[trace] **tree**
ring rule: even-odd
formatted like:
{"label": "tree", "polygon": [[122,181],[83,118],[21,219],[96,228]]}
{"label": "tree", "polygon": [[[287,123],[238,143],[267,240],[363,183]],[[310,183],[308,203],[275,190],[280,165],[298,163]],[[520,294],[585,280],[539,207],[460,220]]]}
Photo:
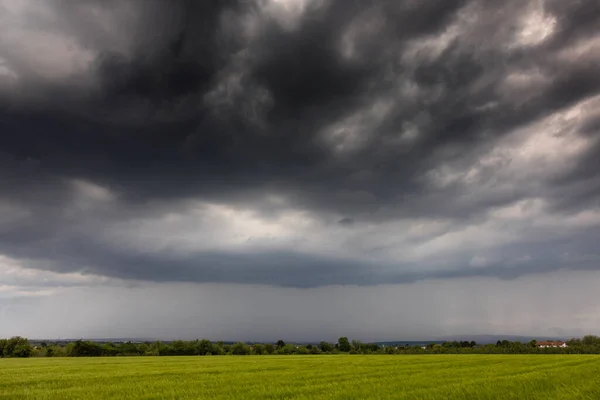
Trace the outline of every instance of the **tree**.
{"label": "tree", "polygon": [[15,336],[7,340],[0,341],[0,357],[30,357],[33,352],[33,350],[27,339],[19,336]]}
{"label": "tree", "polygon": [[165,354],[168,350],[167,346],[162,342],[160,341],[156,341],[154,342],[149,344],[148,349],[147,347],[146,355],[155,356],[165,355]]}
{"label": "tree", "polygon": [[582,344],[584,345],[593,346],[600,346],[600,337],[592,335],[585,335],[582,340]]}
{"label": "tree", "polygon": [[321,341],[319,345],[320,350],[323,352],[330,352],[332,349],[333,351],[333,346],[329,343],[325,341]]}
{"label": "tree", "polygon": [[83,357],[102,356],[102,350],[101,346],[93,342],[87,341],[78,340],[70,347],[68,355],[75,357]]}
{"label": "tree", "polygon": [[[122,355],[123,348],[121,347],[117,347],[114,343],[110,342],[102,345],[101,346],[101,351],[103,356],[116,356],[120,354],[121,353]],[[137,355],[137,353],[133,353],[132,355]]]}
{"label": "tree", "polygon": [[296,353],[297,351],[297,349],[295,345],[290,344],[286,344],[286,345],[282,347],[277,349],[277,354],[287,355]]}
{"label": "tree", "polygon": [[27,343],[20,343],[14,348],[13,353],[13,357],[26,358],[30,357],[32,355],[33,351],[32,347]]}
{"label": "tree", "polygon": [[138,356],[193,355],[217,355],[230,354],[234,355],[263,354],[318,354],[323,352],[337,354],[341,352],[353,354],[359,352],[365,354],[379,353],[398,354],[419,354],[423,353],[444,354],[518,354],[526,353],[571,354],[600,354],[600,340],[598,336],[587,335],[583,338],[568,339],[568,348],[551,348],[539,349],[535,340],[524,343],[517,341],[500,340],[495,344],[478,345],[473,341],[448,341],[440,344],[430,343],[423,347],[419,345],[379,346],[374,343],[362,343],[357,340],[349,341],[347,337],[341,337],[334,343],[322,341],[317,345],[306,345],[286,344],[281,340],[277,342],[278,347],[272,343],[256,343],[250,346],[241,342],[221,346],[222,342],[212,343],[208,340],[178,341],[167,343],[155,342],[133,343],[103,343],[79,340],[75,342],[48,342],[45,347],[32,347],[26,338],[18,337],[7,339],[0,339],[0,357],[27,357],[34,356],[49,357],[72,356],[76,357],[134,355]]}
{"label": "tree", "polygon": [[211,346],[211,354],[214,355],[221,355],[225,354],[225,352],[222,346],[217,343],[213,343]]}
{"label": "tree", "polygon": [[273,354],[275,350],[275,346],[273,344],[269,343],[268,342],[265,346],[266,353],[269,354]]}
{"label": "tree", "polygon": [[248,346],[242,342],[238,342],[231,346],[231,354],[236,355],[246,355],[250,354],[250,350],[249,346]]}
{"label": "tree", "polygon": [[196,351],[195,354],[200,355],[212,354],[212,344],[209,340],[205,339],[202,340],[196,342]]}
{"label": "tree", "polygon": [[338,347],[341,353],[342,352],[348,352],[351,350],[351,346],[349,341],[347,337],[340,337],[338,340]]}
{"label": "tree", "polygon": [[181,340],[176,340],[171,343],[166,349],[166,353],[170,355],[194,355],[195,349],[193,343]]}
{"label": "tree", "polygon": [[266,349],[265,345],[258,343],[253,345],[253,353],[257,355],[262,355],[266,353]]}
{"label": "tree", "polygon": [[276,343],[277,348],[282,348],[287,344],[282,340],[278,340]]}
{"label": "tree", "polygon": [[[375,353],[379,351],[380,349],[379,345],[375,343],[372,343],[367,345],[368,350]],[[420,346],[416,346],[419,348],[420,350]]]}
{"label": "tree", "polygon": [[143,354],[135,343],[128,341],[129,342],[122,343],[119,345],[117,347],[118,354],[123,355],[130,355],[130,356]]}

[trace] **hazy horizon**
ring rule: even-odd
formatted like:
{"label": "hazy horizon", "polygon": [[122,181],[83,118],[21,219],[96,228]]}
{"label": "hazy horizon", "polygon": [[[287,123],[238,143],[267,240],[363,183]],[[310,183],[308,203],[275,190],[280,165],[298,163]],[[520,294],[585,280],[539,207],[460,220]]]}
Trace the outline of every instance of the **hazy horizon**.
{"label": "hazy horizon", "polygon": [[340,335],[367,341],[494,333],[565,338],[600,333],[600,101],[599,1],[521,0],[494,2],[479,0],[350,2],[346,0],[226,0],[222,1],[98,0],[64,1],[0,0],[0,336],[52,337],[135,336],[261,340],[336,340]]}
{"label": "hazy horizon", "polygon": [[[325,340],[296,340],[290,341],[282,338],[275,340],[244,340],[242,337],[235,340],[224,340],[212,338],[205,338],[201,337],[184,339],[178,338],[144,337],[82,337],[50,338],[40,337],[38,338],[26,338],[31,342],[38,342],[42,341],[51,342],[70,342],[79,340],[97,342],[125,342],[129,341],[142,342],[148,342],[159,341],[168,342],[180,340],[208,340],[212,342],[216,342],[235,343],[239,342],[248,343],[271,343],[275,344],[278,340],[282,340],[287,343],[298,344],[318,344],[323,341],[334,344],[338,339]],[[453,335],[434,339],[423,340],[413,339],[408,340],[396,339],[365,341],[358,338],[348,338],[350,341],[357,340],[363,343],[396,343],[400,344],[405,343],[409,344],[432,343],[442,343],[445,341],[463,340],[474,341],[478,344],[494,343],[498,340],[528,340],[537,339],[544,340],[555,339],[558,337],[540,336],[502,335]],[[566,340],[574,338],[569,337],[564,339]]]}

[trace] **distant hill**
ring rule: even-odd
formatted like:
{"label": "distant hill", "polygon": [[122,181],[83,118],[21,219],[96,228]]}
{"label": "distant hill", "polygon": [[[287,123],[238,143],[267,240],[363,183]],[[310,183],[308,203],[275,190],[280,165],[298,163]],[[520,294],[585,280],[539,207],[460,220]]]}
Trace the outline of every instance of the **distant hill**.
{"label": "distant hill", "polygon": [[474,341],[480,344],[488,344],[492,343],[495,344],[499,340],[507,340],[512,342],[517,341],[524,343],[535,339],[535,340],[539,341],[556,340],[560,339],[565,340],[569,339],[571,337],[559,337],[537,336],[506,335],[494,335],[488,334],[470,335],[466,334],[464,335],[453,335],[444,337],[442,341],[455,341],[453,340],[462,341],[466,340],[470,341]]}
{"label": "distant hill", "polygon": [[[424,346],[431,343],[436,343],[440,344],[446,341],[474,341],[478,344],[494,344],[499,340],[518,341],[524,343],[528,342],[534,339],[540,341],[563,340],[567,340],[571,338],[570,336],[566,337],[532,336],[508,335],[474,334],[472,335],[466,334],[459,335],[451,335],[440,338],[436,340],[395,340],[370,342],[362,341],[366,343],[375,343],[381,346]],[[160,341],[165,343],[169,343],[173,341],[156,338],[63,338],[59,339],[29,339],[30,343],[34,344],[38,344],[42,342],[61,343],[67,343],[76,341],[80,339],[86,340],[98,343],[106,343],[110,342],[115,343],[133,342],[136,343]],[[320,342],[312,341],[285,341],[288,343],[292,343],[296,345],[308,345],[306,344],[318,345]],[[247,344],[260,343],[276,343],[273,341],[265,341],[261,342],[251,341],[246,341]],[[234,344],[236,341],[222,341],[226,344]],[[334,343],[335,341],[329,342]]]}

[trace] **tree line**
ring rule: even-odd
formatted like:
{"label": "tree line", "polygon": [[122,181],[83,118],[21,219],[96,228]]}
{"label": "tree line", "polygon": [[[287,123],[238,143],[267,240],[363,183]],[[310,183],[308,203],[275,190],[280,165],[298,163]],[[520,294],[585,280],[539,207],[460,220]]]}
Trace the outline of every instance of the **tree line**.
{"label": "tree line", "polygon": [[568,347],[564,348],[557,347],[539,348],[535,340],[525,343],[503,340],[493,344],[478,345],[475,341],[449,341],[441,343],[431,343],[424,346],[416,345],[387,346],[374,343],[365,343],[355,340],[350,341],[347,337],[340,337],[335,344],[323,341],[318,344],[308,344],[298,345],[280,340],[275,343],[245,343],[241,342],[229,344],[222,342],[212,342],[206,339],[188,341],[178,340],[170,342],[155,341],[138,343],[134,342],[105,343],[84,340],[80,340],[67,343],[49,342],[30,343],[28,339],[19,336],[0,340],[0,358],[8,357],[88,357],[111,356],[182,356],[247,355],[338,354],[342,353],[355,354],[600,354],[600,336],[587,335],[582,338],[574,338],[566,342]]}

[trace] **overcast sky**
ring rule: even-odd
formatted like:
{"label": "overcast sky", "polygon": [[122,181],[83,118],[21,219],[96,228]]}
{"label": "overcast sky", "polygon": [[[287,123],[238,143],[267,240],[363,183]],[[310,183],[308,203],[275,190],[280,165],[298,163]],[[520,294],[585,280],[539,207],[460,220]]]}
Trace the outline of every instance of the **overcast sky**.
{"label": "overcast sky", "polygon": [[335,340],[340,334],[363,340],[421,339],[456,334],[513,334],[567,337],[600,331],[600,1],[522,0],[495,2],[480,0],[226,0],[216,1],[92,0],[0,0],[0,336],[201,338],[233,340]]}

